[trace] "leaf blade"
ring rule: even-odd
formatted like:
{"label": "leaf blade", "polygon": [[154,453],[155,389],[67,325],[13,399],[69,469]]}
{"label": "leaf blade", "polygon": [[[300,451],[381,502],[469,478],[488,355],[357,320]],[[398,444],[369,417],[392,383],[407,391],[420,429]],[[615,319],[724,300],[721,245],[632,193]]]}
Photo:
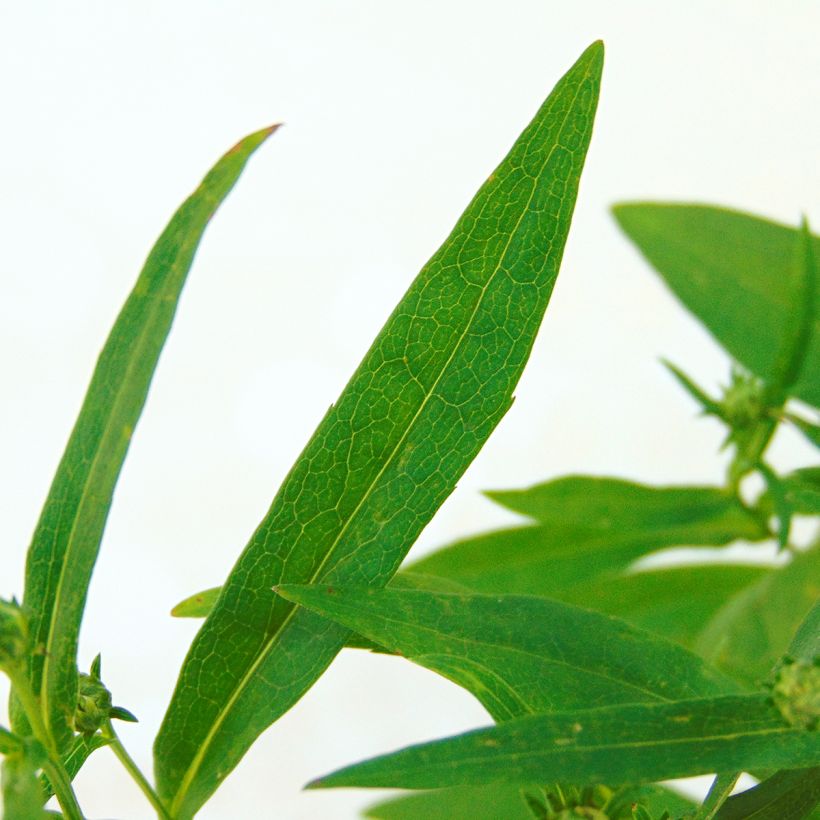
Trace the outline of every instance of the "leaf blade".
{"label": "leaf blade", "polygon": [[751,684],[758,684],[766,679],[774,665],[787,650],[795,632],[820,597],[820,548],[815,547],[795,555],[789,564],[770,573],[760,581],[729,600],[717,613],[698,638],[695,648],[705,659],[736,679]]}
{"label": "leaf blade", "polygon": [[[680,300],[734,358],[765,380],[773,375],[781,346],[782,328],[791,326],[792,288],[784,287],[784,282],[794,284],[794,272],[791,267],[798,236],[797,230],[745,213],[707,205],[638,202],[615,205],[613,211],[616,221]],[[813,310],[812,339],[800,377],[793,389],[794,395],[816,406],[820,405],[820,313],[819,294],[815,289]],[[811,249],[814,259],[820,254],[820,238],[813,235]]]}
{"label": "leaf blade", "polygon": [[[269,512],[236,565],[207,621],[193,643],[154,749],[158,787],[177,815],[190,816],[240,759],[254,738],[296,701],[328,665],[344,641],[345,633],[304,612],[295,613],[269,590],[277,581],[343,577],[385,583],[425,522],[451,492],[458,477],[511,404],[511,393],[531,348],[560,263],[596,107],[603,57],[602,44],[593,44],[562,79],[510,153],[474,199],[448,239],[408,291],[333,408],[328,413],[278,493]],[[231,662],[226,666],[219,650],[229,641]]]}
{"label": "leaf blade", "polygon": [[816,765],[820,758],[820,734],[792,728],[781,719],[762,694],[701,699],[671,703],[633,704],[557,714],[528,716],[447,739],[413,746],[342,769],[308,784],[308,788],[359,787],[438,788],[499,782],[512,783],[579,781],[634,784],[727,770],[735,771]]}
{"label": "leaf blade", "polygon": [[441,674],[473,693],[498,722],[527,714],[588,708],[606,704],[685,699],[740,691],[738,685],[707,667],[698,657],[679,646],[636,629],[614,618],[548,599],[513,595],[497,596],[427,592],[408,590],[285,585],[277,587],[279,594],[326,617],[407,658]]}
{"label": "leaf blade", "polygon": [[106,341],[40,517],[27,558],[24,604],[30,614],[33,639],[43,652],[33,654],[28,673],[34,690],[41,698],[44,720],[62,749],[72,740],[71,720],[76,702],[76,647],[88,585],[99,548],[115,486],[130,443],[132,432],[141,414],[156,365],[171,325],[180,295],[203,232],[220,203],[232,189],[250,156],[278,126],[273,126],[251,134],[226,153],[176,213],[153,248]]}
{"label": "leaf blade", "polygon": [[720,488],[676,486],[656,488],[611,478],[573,476],[523,490],[495,492],[490,497],[516,512],[543,519],[544,523],[490,532],[453,543],[407,566],[407,570],[449,579],[481,592],[511,592],[562,597],[581,590],[593,581],[618,578],[637,558],[669,546],[720,546],[737,539],[756,541],[770,537],[765,522]]}

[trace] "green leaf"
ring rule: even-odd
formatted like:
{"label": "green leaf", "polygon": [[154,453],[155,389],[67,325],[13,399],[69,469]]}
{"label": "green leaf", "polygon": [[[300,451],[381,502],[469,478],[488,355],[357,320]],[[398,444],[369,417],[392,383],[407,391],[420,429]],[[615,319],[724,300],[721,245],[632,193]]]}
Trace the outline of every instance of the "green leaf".
{"label": "green leaf", "polygon": [[785,502],[796,514],[811,515],[820,515],[820,467],[809,467],[796,470],[780,478]]}
{"label": "green leaf", "polygon": [[696,649],[706,659],[738,680],[757,685],[765,680],[778,659],[785,653],[796,630],[820,597],[820,547],[796,554],[788,565],[769,574],[760,581],[729,600],[717,613],[698,639]]}
{"label": "green leaf", "polygon": [[[366,809],[364,816],[373,820],[501,820],[531,820],[532,816],[521,800],[521,787],[516,784],[494,783],[489,785],[456,787],[406,795],[379,803]],[[694,808],[695,804],[669,789],[654,784],[627,788],[619,791],[614,798],[618,805],[637,803],[645,807],[653,817],[658,816],[665,810],[677,817]]]}
{"label": "green leaf", "polygon": [[716,816],[716,820],[802,820],[808,816],[820,801],[820,766],[809,769],[781,770],[752,788],[731,797],[725,802]]}
{"label": "green leaf", "polygon": [[[808,224],[804,217],[796,242],[797,251],[796,272],[796,284],[792,298],[792,309],[783,337],[780,342],[772,373],[767,384],[767,403],[771,406],[779,406],[783,404],[792,387],[800,378],[808,353],[811,348],[815,320],[820,318],[816,313],[818,299],[816,266]],[[808,376],[815,380],[820,374],[818,369]]]}
{"label": "green leaf", "polygon": [[232,189],[252,153],[270,136],[275,127],[252,134],[229,151],[214,167],[191,197],[180,207],[153,248],[131,294],[120,312],[99,358],[81,410],[50,489],[28,553],[24,605],[30,616],[35,645],[42,650],[32,654],[29,671],[32,687],[41,700],[44,721],[62,750],[72,739],[71,719],[77,700],[76,647],[87,591],[117,480],[146,397],[157,361],[173,320],[177,302],[203,232],[221,202]]}
{"label": "green leaf", "polygon": [[[75,778],[84,764],[93,752],[110,744],[111,741],[99,734],[89,736],[77,735],[73,738],[71,745],[62,758],[63,766],[70,780]],[[47,799],[54,795],[54,790],[47,776],[41,775],[41,786]]]}
{"label": "green leaf", "polygon": [[0,725],[0,754],[7,755],[19,752],[24,748],[23,740],[15,735]]}
{"label": "green leaf", "polygon": [[37,764],[24,752],[16,752],[5,757],[2,763],[2,772],[0,777],[2,781],[3,817],[9,820],[43,820],[47,815],[43,807],[45,799],[37,773]]}
{"label": "green leaf", "polygon": [[506,720],[520,715],[621,703],[684,699],[739,691],[737,686],[705,665],[698,657],[679,646],[636,629],[616,619],[556,601],[536,597],[451,594],[403,590],[284,585],[276,588],[282,596],[314,611],[419,664],[436,671],[474,694],[496,720]]}
{"label": "green leaf", "polygon": [[486,786],[471,786],[437,790],[404,796],[377,804],[365,810],[364,817],[376,820],[459,820],[464,817],[473,820],[532,820],[532,815],[521,798],[521,787],[516,784],[493,784]]}
{"label": "green leaf", "polygon": [[175,817],[191,817],[238,762],[255,738],[296,702],[326,668],[345,641],[346,632],[274,596],[271,587],[280,582],[340,581],[384,585],[509,407],[513,391],[528,356],[559,269],[596,108],[603,57],[602,43],[592,44],[560,82],[505,159],[478,193],[448,239],[423,269],[389,319],[335,405],[329,411],[281,487],[271,507],[229,577],[216,604],[193,643],[154,748],[158,787]]}
{"label": "green leaf", "polygon": [[[793,326],[795,294],[802,288],[796,279],[793,262],[799,234],[797,230],[744,213],[711,206],[656,203],[628,203],[615,206],[613,212],[618,223],[685,306],[696,316],[735,359],[766,381],[774,376],[781,361],[783,329]],[[819,292],[814,290],[812,338],[799,379],[792,391],[794,395],[815,406],[820,405],[820,317]],[[811,245],[814,259],[820,252],[820,238],[813,235]]]}
{"label": "green leaf", "polygon": [[574,587],[554,597],[621,618],[636,626],[667,638],[688,647],[693,647],[701,632],[727,600],[768,575],[772,570],[767,566],[728,564],[706,564],[677,566],[630,573]]}
{"label": "green leaf", "polygon": [[[677,486],[654,487],[611,477],[567,476],[520,490],[487,491],[485,495],[509,510],[528,516],[545,525],[569,527],[603,533],[637,532],[680,533],[679,539],[697,538],[700,531],[707,540],[713,538],[716,529],[722,539],[729,521],[747,532],[751,523],[749,511],[740,504],[734,496],[722,488]],[[756,532],[760,530],[759,521],[751,525]],[[711,544],[711,540],[693,542]]]}
{"label": "green leaf", "polygon": [[639,557],[663,548],[674,546],[719,546],[737,539],[756,541],[770,537],[763,520],[721,489],[708,487],[671,487],[656,489],[616,479],[574,477],[541,484],[529,490],[494,492],[491,497],[518,512],[542,519],[547,523],[501,530],[459,541],[408,565],[411,571],[446,578],[481,592],[513,592],[559,597],[575,587],[581,591],[594,579],[615,578]]}
{"label": "green leaf", "polygon": [[221,591],[221,587],[213,587],[197,593],[183,600],[173,607],[170,614],[174,617],[181,618],[205,618],[211,611]]}
{"label": "green leaf", "polygon": [[639,783],[723,771],[808,767],[820,764],[820,733],[791,728],[761,694],[700,699],[670,703],[639,703],[554,714],[528,716],[442,740],[413,746],[342,769],[310,783],[309,788],[350,787],[389,787],[423,789],[494,783],[570,782]]}
{"label": "green leaf", "polygon": [[809,662],[814,662],[816,658],[820,657],[820,600],[817,601],[806,616],[796,631],[788,648],[787,653],[789,657],[795,660]]}

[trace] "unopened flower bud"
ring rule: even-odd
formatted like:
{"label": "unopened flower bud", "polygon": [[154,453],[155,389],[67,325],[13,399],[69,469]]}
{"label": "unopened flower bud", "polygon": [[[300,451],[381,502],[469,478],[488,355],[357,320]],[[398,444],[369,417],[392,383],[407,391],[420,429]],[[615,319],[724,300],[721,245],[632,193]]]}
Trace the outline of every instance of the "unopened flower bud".
{"label": "unopened flower bud", "polygon": [[820,724],[820,656],[812,661],[785,659],[777,668],[771,688],[774,704],[783,716],[791,725],[811,730],[817,729]]}

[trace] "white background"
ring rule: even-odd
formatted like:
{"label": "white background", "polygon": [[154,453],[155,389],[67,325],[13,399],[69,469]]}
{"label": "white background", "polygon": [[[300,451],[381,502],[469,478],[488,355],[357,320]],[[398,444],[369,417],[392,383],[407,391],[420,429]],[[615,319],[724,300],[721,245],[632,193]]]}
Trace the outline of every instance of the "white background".
{"label": "white background", "polygon": [[[711,387],[727,377],[728,364],[707,336],[675,303],[616,228],[606,209],[613,201],[635,198],[698,200],[738,206],[794,223],[802,209],[820,225],[820,5],[812,0],[769,2],[466,2],[139,2],[7,3],[0,9],[0,66],[3,124],[0,134],[0,365],[4,392],[0,414],[0,595],[21,592],[25,548],[105,334],[162,225],[215,159],[243,134],[280,119],[288,123],[257,154],[204,238],[119,484],[90,593],[81,646],[82,665],[102,650],[107,685],[142,721],[121,734],[142,765],[150,766],[150,746],[196,624],[167,617],[176,600],[224,578],[298,452],[412,278],[558,79],[591,40],[604,38],[607,54],[600,109],[562,273],[514,407],[414,550],[415,556],[454,537],[512,520],[478,495],[480,488],[523,485],[568,472],[612,473],[654,482],[722,481],[725,458],[716,454],[722,431],[713,423],[694,420],[694,408],[656,361],[666,354]],[[204,818],[351,818],[378,794],[363,792],[301,793],[305,780],[367,755],[481,724],[486,716],[467,694],[407,662],[346,651],[301,703],[264,735],[200,816]],[[100,752],[78,779],[79,794],[90,817],[148,818],[152,814],[108,753]],[[779,466],[790,467],[803,457],[799,442],[785,434],[775,444]]]}

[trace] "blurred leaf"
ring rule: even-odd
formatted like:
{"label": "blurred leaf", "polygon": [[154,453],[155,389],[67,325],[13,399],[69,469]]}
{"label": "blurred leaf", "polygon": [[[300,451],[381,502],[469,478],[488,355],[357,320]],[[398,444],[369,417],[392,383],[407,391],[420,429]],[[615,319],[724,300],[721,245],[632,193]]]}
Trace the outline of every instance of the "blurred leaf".
{"label": "blurred leaf", "polygon": [[376,820],[463,820],[500,820],[532,820],[532,815],[521,798],[521,787],[516,784],[492,784],[487,786],[470,786],[436,790],[394,798],[370,807],[364,811],[364,816]]}
{"label": "blurred leaf", "polygon": [[42,820],[48,816],[43,808],[45,799],[37,773],[37,765],[23,752],[16,752],[5,757],[2,762],[2,770],[0,778],[2,781],[3,817],[9,820]]}
{"label": "blurred leaf", "polygon": [[694,539],[693,543],[713,543],[713,540],[697,540],[700,533],[707,539],[713,539],[716,531],[721,539],[729,521],[746,531],[749,527],[750,513],[732,495],[722,488],[681,486],[653,487],[617,478],[585,476],[566,476],[521,490],[487,491],[486,496],[510,510],[530,517],[542,524],[605,533],[640,532],[681,533],[680,537]]}
{"label": "blurred leaf", "polygon": [[820,467],[809,467],[800,469],[781,477],[781,483],[783,487],[785,501],[796,514],[811,515],[820,515]]}
{"label": "blurred leaf", "polygon": [[34,644],[42,649],[31,656],[29,674],[33,690],[40,695],[44,720],[62,751],[73,738],[71,722],[77,698],[76,648],[89,582],[99,549],[115,485],[149,389],[153,373],[173,319],[177,303],[203,232],[216,210],[235,184],[249,158],[276,127],[253,133],[228,152],[210,171],[194,194],[179,208],[152,250],[134,288],[116,320],[100,356],[78,418],[58,468],[34,534],[27,561],[24,604],[29,615]]}
{"label": "blurred leaf", "polygon": [[706,666],[700,658],[677,645],[638,630],[614,618],[555,601],[527,596],[458,595],[403,590],[284,585],[276,588],[281,595],[324,616],[413,661],[439,673],[471,692],[497,721],[528,714],[640,701],[677,700],[738,691],[738,686]]}
{"label": "blurred leaf", "polygon": [[[744,213],[711,206],[659,203],[625,203],[612,209],[616,220],[681,301],[706,327],[734,358],[763,379],[771,379],[779,366],[783,328],[792,327],[794,296],[803,286],[796,280],[793,262],[799,234],[797,230]],[[793,390],[794,395],[815,406],[820,405],[820,308],[817,303],[819,293],[814,290],[812,340],[800,378]],[[812,236],[811,249],[815,259],[820,252],[820,238]]]}
{"label": "blurred leaf", "polygon": [[820,800],[820,766],[809,769],[782,770],[753,787],[729,798],[722,806],[716,816],[716,820],[801,820],[808,817]]}
{"label": "blurred leaf", "polygon": [[720,609],[698,639],[696,649],[709,661],[738,680],[757,685],[764,680],[780,657],[785,653],[794,634],[820,596],[820,547],[796,554],[788,565],[771,573],[755,584],[736,595]]}
{"label": "blurred leaf", "polygon": [[692,647],[705,626],[722,606],[732,597],[769,574],[772,570],[765,566],[729,564],[704,564],[667,567],[632,573],[576,587],[557,597],[563,600],[623,618],[631,624],[667,638],[688,647]]}
{"label": "blurred leaf", "polygon": [[23,741],[8,730],[0,725],[0,754],[7,755],[22,751],[24,747]]}
{"label": "blurred leaf", "polygon": [[820,764],[820,733],[791,728],[769,704],[765,695],[744,695],[664,703],[629,704],[555,714],[532,715],[446,739],[413,746],[336,771],[309,784],[309,788],[372,787],[424,789],[495,783],[571,782],[640,783],[721,771],[806,767]]}
{"label": "blurred leaf", "polygon": [[452,233],[406,293],[334,406],[328,412],[279,491],[269,511],[234,568],[191,649],[155,745],[158,789],[176,818],[190,818],[234,767],[257,736],[297,701],[326,668],[346,640],[346,631],[275,596],[270,589],[279,582],[352,582],[380,585],[387,583],[415,539],[445,499],[511,404],[513,391],[527,359],[559,269],[596,109],[604,47],[592,44],[560,82],[510,152],[474,198]]}
{"label": "blurred leaf", "polygon": [[786,652],[792,659],[812,662],[820,656],[820,600],[813,606],[797,629]]}
{"label": "blurred leaf", "polygon": [[529,490],[494,492],[490,496],[512,510],[543,519],[547,523],[506,529],[475,536],[447,546],[407,566],[410,571],[446,578],[480,592],[511,592],[560,597],[575,587],[581,592],[593,579],[615,578],[639,557],[672,546],[719,546],[737,539],[756,541],[770,537],[764,520],[721,489],[708,487],[650,488],[617,479],[574,477],[541,484]]}
{"label": "blurred leaf", "polygon": [[[494,783],[488,785],[455,787],[406,795],[379,803],[365,810],[364,816],[376,820],[532,820],[532,815],[521,800],[521,787],[516,784]],[[677,817],[695,808],[695,804],[670,789],[655,785],[626,787],[619,791],[612,800],[619,805],[637,803],[645,807],[654,818],[667,809],[673,817]]]}
{"label": "blurred leaf", "polygon": [[[785,335],[780,341],[772,373],[767,383],[767,403],[771,406],[782,406],[794,384],[800,379],[809,352],[812,348],[815,323],[820,328],[816,264],[812,246],[813,242],[805,217],[795,243],[797,249],[795,271],[796,285],[793,290],[791,311],[784,329]],[[808,374],[808,381],[816,382],[820,375],[820,367]]]}

